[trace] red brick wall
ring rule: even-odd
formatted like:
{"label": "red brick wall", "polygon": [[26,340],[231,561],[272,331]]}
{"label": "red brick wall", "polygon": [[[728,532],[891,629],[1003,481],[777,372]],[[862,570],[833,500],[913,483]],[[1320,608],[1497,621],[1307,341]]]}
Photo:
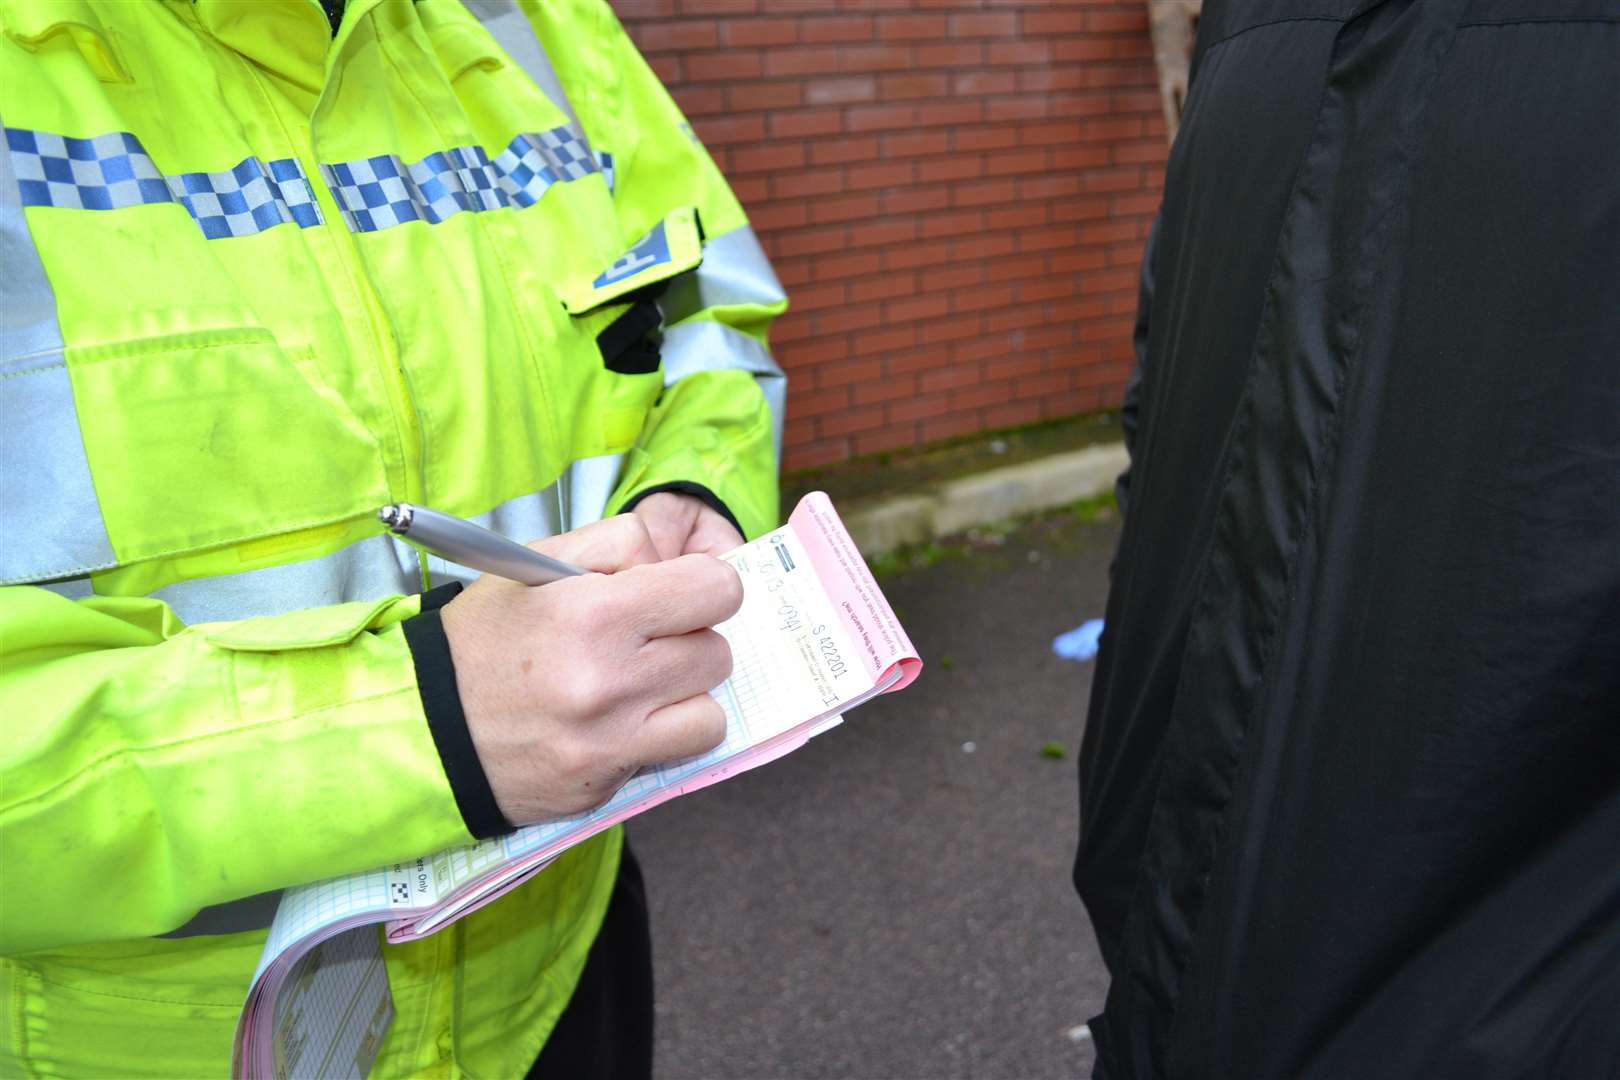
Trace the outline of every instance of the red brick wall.
{"label": "red brick wall", "polygon": [[773,329],[772,343],[790,378],[785,466],[792,470],[989,429],[1077,414],[1116,404],[1128,371],[1136,266],[1162,183],[1165,141],[1144,2],[1002,0],[612,0],[617,12],[730,178],[790,294],[792,309]]}

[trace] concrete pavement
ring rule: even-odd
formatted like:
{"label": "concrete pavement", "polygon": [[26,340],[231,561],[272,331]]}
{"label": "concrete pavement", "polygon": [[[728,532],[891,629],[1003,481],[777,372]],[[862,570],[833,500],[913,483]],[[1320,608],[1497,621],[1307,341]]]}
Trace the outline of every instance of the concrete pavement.
{"label": "concrete pavement", "polygon": [[[659,998],[656,1072],[663,1080],[745,1078],[1032,1078],[1089,1076],[1092,1049],[1080,1025],[1099,1010],[1106,983],[1090,930],[1068,878],[1077,829],[1075,762],[1092,665],[1057,659],[1050,651],[1051,638],[1102,612],[1116,525],[1107,511],[1095,521],[1060,512],[1012,531],[988,530],[973,541],[937,544],[924,565],[886,578],[882,584],[925,659],[925,673],[910,689],[853,711],[843,724],[783,760],[655,809],[630,823],[630,835],[646,873],[652,906]],[[1063,761],[1041,753],[1054,740],[1068,748]]]}

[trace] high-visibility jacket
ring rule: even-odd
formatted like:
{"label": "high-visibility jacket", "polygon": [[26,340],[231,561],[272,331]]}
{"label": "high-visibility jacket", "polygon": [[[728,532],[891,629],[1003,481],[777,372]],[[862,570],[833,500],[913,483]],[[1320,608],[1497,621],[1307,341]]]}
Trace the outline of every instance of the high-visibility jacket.
{"label": "high-visibility jacket", "polygon": [[[335,34],[316,0],[0,0],[0,255],[4,258],[0,334],[0,809],[0,1074],[219,1076],[264,936],[265,892],[471,841],[429,729],[402,626],[426,588],[466,574],[383,535],[375,511],[393,500],[430,504],[524,540],[581,525],[652,489],[681,484],[726,508],[749,535],[775,524],[781,381],[765,332],[786,301],[734,196],[603,0],[350,0]],[[518,1075],[533,1061],[576,983],[616,874],[618,833],[577,847],[521,890],[424,941],[385,950],[396,1015],[375,1075]]]}

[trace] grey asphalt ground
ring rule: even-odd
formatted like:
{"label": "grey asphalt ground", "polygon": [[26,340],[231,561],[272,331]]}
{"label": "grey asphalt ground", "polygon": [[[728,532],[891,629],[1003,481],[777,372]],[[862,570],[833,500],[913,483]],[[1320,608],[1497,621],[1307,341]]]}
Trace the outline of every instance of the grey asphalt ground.
{"label": "grey asphalt ground", "polygon": [[[1092,1044],[1075,1030],[1100,1009],[1106,981],[1090,928],[1068,877],[1077,831],[1076,763],[1092,664],[1061,660],[1049,649],[1052,637],[1103,611],[1106,569],[1117,531],[1107,512],[1097,521],[1056,514],[882,579],[882,585],[928,665],[917,684],[849,713],[844,723],[783,760],[656,808],[628,827],[649,884],[658,990],[657,1075],[663,1080],[845,1077],[863,1079],[1089,1077]],[[1067,746],[1062,761],[1042,756],[1050,740]]]}

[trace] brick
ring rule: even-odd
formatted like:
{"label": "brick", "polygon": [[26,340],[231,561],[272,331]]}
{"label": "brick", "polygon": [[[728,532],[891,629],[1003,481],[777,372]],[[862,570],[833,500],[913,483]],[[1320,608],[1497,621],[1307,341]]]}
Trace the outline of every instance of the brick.
{"label": "brick", "polygon": [[1061,299],[1074,295],[1077,290],[1073,282],[1062,277],[1023,282],[1019,285],[1017,294],[1020,301],[1027,302]]}
{"label": "brick", "polygon": [[841,280],[878,273],[882,270],[882,256],[879,252],[863,251],[846,254],[828,255],[815,258],[811,263],[815,280]]}
{"label": "brick", "polygon": [[977,313],[956,315],[923,323],[919,329],[919,342],[924,345],[934,345],[974,338],[981,332],[981,320]]}
{"label": "brick", "polygon": [[1029,353],[1016,353],[985,363],[983,368],[984,378],[994,380],[1002,380],[1019,379],[1042,371],[1044,361],[1040,356]]}
{"label": "brick", "polygon": [[852,385],[852,396],[857,405],[892,401],[914,397],[917,389],[915,376],[898,376],[891,375],[878,379]]}
{"label": "brick", "polygon": [[1083,93],[1052,93],[1049,98],[1051,115],[1055,118],[1081,118],[1108,115],[1111,109],[1111,104],[1106,96],[1095,92]]}
{"label": "brick", "polygon": [[1014,205],[989,210],[987,225],[991,230],[1014,229],[1045,224],[1049,216],[1049,210],[1043,205]]}
{"label": "brick", "polygon": [[958,95],[988,95],[1012,93],[1017,87],[1017,73],[1010,71],[985,71],[954,72],[951,78],[952,92]]}
{"label": "brick", "polygon": [[1026,304],[990,312],[985,317],[987,331],[995,332],[1043,325],[1047,320],[1047,312],[1044,304]]}
{"label": "brick", "polygon": [[800,28],[801,39],[808,43],[841,43],[870,41],[874,35],[874,22],[870,16],[851,16],[801,19]]}
{"label": "brick", "polygon": [[675,0],[613,0],[613,7],[619,18],[627,22],[631,20],[664,16],[671,16],[675,14]]}
{"label": "brick", "polygon": [[921,98],[946,96],[949,88],[947,77],[943,74],[915,74],[887,75],[879,78],[879,93],[884,100],[907,100]]}
{"label": "brick", "polygon": [[1149,215],[1158,214],[1158,191],[1145,191],[1141,194],[1116,194],[1111,209],[1120,217],[1134,214]]}
{"label": "brick", "polygon": [[944,240],[925,243],[916,243],[893,247],[883,253],[884,268],[893,270],[938,265],[950,255],[950,247]]}
{"label": "brick", "polygon": [[1167,159],[1168,148],[1162,139],[1156,139],[1139,142],[1117,143],[1112,146],[1110,152],[1112,161],[1119,164],[1161,164]]}
{"label": "brick", "polygon": [[1108,117],[1090,119],[1084,122],[1083,134],[1086,141],[1109,141],[1128,140],[1140,138],[1144,133],[1143,119],[1137,116],[1112,116]]}
{"label": "brick", "polygon": [[683,14],[736,14],[756,11],[756,0],[678,0],[678,9]]}
{"label": "brick", "polygon": [[721,27],[721,38],[728,46],[754,48],[795,44],[798,40],[798,21],[793,19],[752,17],[725,21]]}
{"label": "brick", "polygon": [[1017,196],[1018,186],[1011,178],[971,183],[962,183],[953,186],[953,204],[960,207],[998,205],[1009,203]]}
{"label": "brick", "polygon": [[1012,398],[1012,384],[1007,382],[980,382],[972,386],[953,391],[950,395],[952,408],[977,408],[1004,403]]}
{"label": "brick", "polygon": [[[804,89],[801,83],[783,81],[773,82],[757,81],[725,87],[725,95],[728,109],[735,112],[766,110],[790,109],[803,104]],[[676,98],[685,109],[685,90]]]}
{"label": "brick", "polygon": [[913,127],[917,121],[917,110],[912,105],[876,105],[851,107],[846,114],[845,125],[850,132],[860,132]]}
{"label": "brick", "polygon": [[949,35],[953,38],[984,37],[1004,37],[1016,34],[1018,27],[1017,14],[1010,12],[1005,13],[984,13],[953,15],[949,20]]}
{"label": "brick", "polygon": [[1041,40],[1023,40],[1012,42],[997,42],[989,44],[986,55],[987,62],[993,65],[1008,65],[1025,66],[1051,63],[1053,54],[1052,43]]}
{"label": "brick", "polygon": [[912,65],[911,50],[909,46],[886,44],[844,46],[839,51],[839,70],[851,72],[871,72],[904,70]]}
{"label": "brick", "polygon": [[1020,144],[1028,146],[1038,146],[1071,143],[1079,140],[1082,127],[1080,122],[1069,120],[1063,120],[1024,125],[1020,131]]}
{"label": "brick", "polygon": [[902,322],[942,318],[951,312],[947,296],[943,294],[932,295],[912,296],[902,299],[888,301],[884,306],[884,317],[890,322]]}
{"label": "brick", "polygon": [[948,42],[950,43],[918,45],[913,47],[913,63],[920,68],[955,68],[980,66],[984,60],[984,46],[974,42]]}
{"label": "brick", "polygon": [[1018,196],[1024,199],[1050,199],[1062,196],[1078,195],[1082,189],[1080,177],[1072,173],[1062,172],[1038,176],[1020,178],[1017,182]]}
{"label": "brick", "polygon": [[919,379],[920,390],[924,393],[955,389],[973,384],[982,376],[980,365],[956,363],[942,366],[930,371],[923,372]]}
{"label": "brick", "polygon": [[686,86],[681,89],[678,99],[681,109],[690,118],[728,112],[725,102],[725,92],[720,86]]}
{"label": "brick", "polygon": [[920,162],[917,166],[917,175],[919,182],[926,183],[967,179],[982,176],[985,170],[985,159],[982,155],[965,153],[959,155]]}
{"label": "brick", "polygon": [[926,239],[931,239],[979,231],[984,227],[985,221],[984,214],[977,210],[966,210],[951,213],[931,215],[921,222],[920,234]]}
{"label": "brick", "polygon": [[800,314],[841,306],[846,302],[847,294],[846,286],[841,282],[802,287],[794,292],[792,299],[792,309]]}
{"label": "brick", "polygon": [[639,24],[635,36],[636,45],[645,53],[715,48],[719,43],[719,24],[713,20],[673,20],[650,24]]}
{"label": "brick", "polygon": [[1079,33],[1084,27],[1084,17],[1081,12],[1064,10],[1043,12],[1030,11],[1023,13],[1020,28],[1024,36],[1035,36],[1066,35]]}
{"label": "brick", "polygon": [[1110,270],[1110,271],[1086,274],[1083,282],[1085,290],[1089,293],[1102,293],[1137,288],[1137,276],[1132,270]]}
{"label": "brick", "polygon": [[950,254],[953,259],[966,259],[989,258],[1013,253],[1015,249],[1015,242],[1012,236],[1005,234],[988,234],[977,237],[965,238],[952,241]]}
{"label": "brick", "polygon": [[802,226],[809,224],[809,214],[805,203],[801,201],[770,203],[752,209],[750,215],[751,222],[756,229],[763,231],[775,231]]}
{"label": "brick", "polygon": [[815,229],[796,231],[783,235],[765,235],[766,247],[774,259],[788,259],[843,249],[849,243],[846,229],[820,227]]}
{"label": "brick", "polygon": [[885,356],[891,353],[915,346],[918,342],[918,328],[914,325],[891,327],[855,335],[854,352],[861,357]]}
{"label": "brick", "polygon": [[810,105],[829,105],[872,100],[876,95],[876,80],[871,76],[850,76],[837,78],[809,80],[804,87],[806,103]]}
{"label": "brick", "polygon": [[923,156],[945,153],[950,147],[951,134],[943,131],[915,131],[885,136],[882,141],[882,153],[885,158]]}
{"label": "brick", "polygon": [[1112,317],[1082,322],[1079,327],[1077,336],[1079,341],[1083,342],[1107,340],[1130,336],[1132,332],[1132,321],[1122,318]]}
{"label": "brick", "polygon": [[727,145],[735,143],[758,142],[764,135],[764,119],[757,115],[735,115],[702,118],[695,121],[694,126],[702,141],[708,145]]}
{"label": "brick", "polygon": [[1135,222],[1128,221],[1099,221],[1081,225],[1079,231],[1079,239],[1082,244],[1093,245],[1107,244],[1136,239],[1136,231]]}
{"label": "brick", "polygon": [[1053,224],[1038,228],[1022,229],[1017,234],[1019,252],[1025,254],[1064,249],[1077,245],[1074,226]]}
{"label": "brick", "polygon": [[837,49],[830,46],[821,46],[768,51],[764,57],[764,73],[772,77],[804,75],[831,75],[839,70]]}
{"label": "brick", "polygon": [[1109,198],[1105,196],[1091,196],[1079,198],[1056,200],[1051,205],[1051,217],[1053,222],[1075,222],[1109,217],[1112,212]]}
{"label": "brick", "polygon": [[943,393],[930,395],[919,396],[905,402],[892,403],[887,410],[887,417],[891,422],[900,423],[911,422],[939,416],[949,411],[950,407],[948,396]]}
{"label": "brick", "polygon": [[962,101],[927,104],[919,106],[917,110],[917,123],[922,126],[946,125],[959,126],[982,122],[984,118],[984,105],[977,101]]}
{"label": "brick", "polygon": [[795,413],[804,417],[810,417],[839,412],[849,407],[850,395],[846,385],[824,390],[815,390],[795,395]]}
{"label": "brick", "polygon": [[813,369],[816,389],[848,386],[860,381],[876,378],[882,375],[882,359],[867,355],[853,360],[829,363],[823,362],[817,363]]}
{"label": "brick", "polygon": [[1108,164],[1111,157],[1108,147],[1101,145],[1055,146],[1051,152],[1051,164],[1054,169],[1087,169]]}
{"label": "brick", "polygon": [[771,199],[803,199],[820,194],[839,194],[844,188],[844,170],[840,168],[786,168],[770,174]]}
{"label": "brick", "polygon": [[1116,45],[1112,39],[1100,37],[1077,37],[1052,41],[1051,59],[1059,63],[1101,61],[1115,59]]}
{"label": "brick", "polygon": [[1003,284],[977,288],[970,290],[960,290],[952,295],[952,310],[965,311],[984,311],[1003,307],[1014,301],[1014,291],[1012,286]]}
{"label": "brick", "polygon": [[1120,113],[1140,112],[1145,113],[1162,113],[1162,102],[1159,93],[1149,90],[1114,90],[1109,96],[1110,106],[1113,111]]}
{"label": "brick", "polygon": [[706,52],[683,53],[688,70],[692,73],[694,82],[723,82],[759,78],[762,71],[761,53],[750,50],[729,49]]}
{"label": "brick", "polygon": [[873,217],[878,214],[880,207],[878,195],[870,193],[819,199],[810,203],[810,217],[817,224],[833,223]]}
{"label": "brick", "polygon": [[959,129],[951,133],[952,146],[959,151],[977,151],[1003,149],[1017,145],[1017,129],[1009,125],[998,125],[988,127]]}
{"label": "brick", "polygon": [[1106,253],[1094,249],[1086,250],[1057,252],[1046,256],[1046,269],[1052,273],[1072,273],[1100,269],[1106,265]]}
{"label": "brick", "polygon": [[868,329],[882,324],[883,320],[880,305],[874,303],[866,305],[850,305],[837,310],[819,314],[816,318],[816,328],[818,333],[829,334]]}
{"label": "brick", "polygon": [[883,41],[911,41],[944,38],[947,31],[947,18],[942,15],[907,14],[903,15],[881,16],[876,21],[877,36]]}
{"label": "brick", "polygon": [[914,294],[917,290],[917,283],[914,274],[897,274],[864,279],[851,283],[849,287],[850,301],[860,303],[882,300],[889,300]]}
{"label": "brick", "polygon": [[1117,192],[1142,190],[1146,185],[1143,170],[1133,167],[1093,169],[1082,172],[1082,187],[1087,192]]}
{"label": "brick", "polygon": [[865,222],[850,227],[846,242],[850,247],[889,246],[911,241],[919,235],[918,223],[909,218],[892,218],[884,220]]}
{"label": "brick", "polygon": [[1104,88],[1135,86],[1157,86],[1157,75],[1152,65],[1110,63],[1106,64],[1089,64],[1081,69],[1084,82],[1087,87]]}
{"label": "brick", "polygon": [[768,126],[772,137],[776,139],[796,139],[840,133],[843,129],[842,111],[835,107],[773,113],[768,120]]}
{"label": "brick", "polygon": [[751,146],[739,146],[731,155],[729,171],[740,173],[761,171],[772,172],[801,168],[805,162],[805,148],[803,144],[778,142]]}
{"label": "brick", "polygon": [[934,370],[942,363],[945,353],[939,345],[928,346],[895,352],[886,359],[886,370],[892,373],[915,372]]}
{"label": "brick", "polygon": [[870,137],[846,137],[834,140],[810,144],[810,158],[812,163],[818,165],[868,161],[875,160],[878,156],[877,139]]}
{"label": "brick", "polygon": [[984,280],[984,267],[978,263],[937,266],[930,269],[924,274],[924,280],[928,289],[932,291],[943,290],[954,290],[981,285]]}
{"label": "brick", "polygon": [[881,427],[883,419],[883,407],[877,403],[860,406],[854,406],[840,412],[821,416],[818,421],[818,433],[824,437],[847,434],[851,432]]}
{"label": "brick", "polygon": [[871,432],[860,433],[854,436],[852,443],[853,453],[857,456],[867,455],[912,445],[915,440],[915,433],[910,426],[894,427],[886,425]]}
{"label": "brick", "polygon": [[646,57],[649,66],[662,83],[669,87],[683,83],[683,66],[680,58],[673,55],[654,55]]}
{"label": "brick", "polygon": [[[1083,87],[1082,73],[1079,68],[1059,66],[1044,66],[1024,69],[1009,74],[1014,76],[1017,90],[1026,93],[1034,92],[1043,93],[1077,90]],[[1097,93],[1103,100],[1106,109],[1106,94]]]}
{"label": "brick", "polygon": [[765,202],[769,197],[769,179],[762,175],[745,175],[733,174],[730,180],[730,185],[738,200],[745,205],[755,205]]}
{"label": "brick", "polygon": [[887,214],[915,214],[944,209],[950,205],[951,199],[949,188],[943,187],[921,187],[912,186],[885,193],[882,200],[882,213]]}
{"label": "brick", "polygon": [[1015,122],[1044,120],[1049,117],[1051,105],[1048,96],[1044,95],[996,98],[986,103],[986,120],[1016,130],[1019,125]]}
{"label": "brick", "polygon": [[1114,33],[1129,33],[1143,35],[1149,34],[1149,22],[1147,12],[1139,8],[1135,10],[1092,11],[1085,14],[1085,26],[1088,31]]}
{"label": "brick", "polygon": [[[908,161],[894,162],[883,161],[876,164],[851,166],[847,169],[846,180],[847,189],[852,191],[876,188],[895,187],[911,183],[914,177],[915,165]],[[886,204],[883,212],[890,212]]]}

